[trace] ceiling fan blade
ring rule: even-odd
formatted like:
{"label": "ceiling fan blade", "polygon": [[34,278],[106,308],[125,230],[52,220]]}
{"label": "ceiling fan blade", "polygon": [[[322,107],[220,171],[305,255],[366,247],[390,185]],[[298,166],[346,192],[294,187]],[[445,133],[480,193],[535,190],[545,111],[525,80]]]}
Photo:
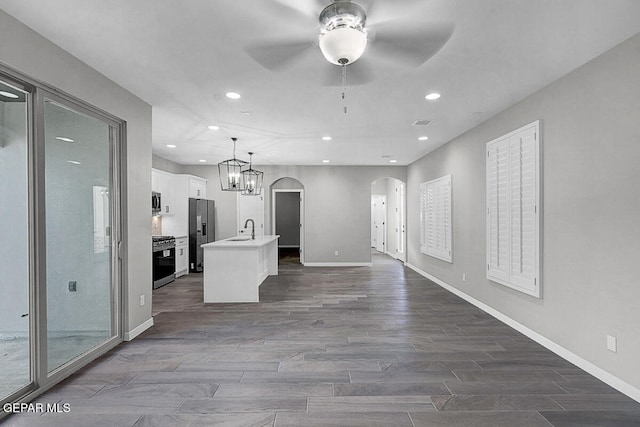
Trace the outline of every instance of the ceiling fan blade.
{"label": "ceiling fan blade", "polygon": [[292,65],[309,51],[315,49],[314,42],[307,40],[301,40],[299,41],[291,41],[277,42],[253,44],[244,48],[245,52],[260,65],[269,70],[276,71],[285,69]]}
{"label": "ceiling fan blade", "polygon": [[423,0],[396,0],[392,1],[374,0],[354,0],[365,9],[367,16],[367,24],[368,26],[380,24],[403,16],[408,17],[415,16],[417,11],[424,8],[426,2]]}
{"label": "ceiling fan blade", "polygon": [[407,22],[403,19],[399,19],[376,25],[372,30],[372,40],[367,50],[378,59],[409,67],[417,67],[421,65],[438,52],[447,42],[453,34],[454,28],[453,23],[415,22]]}
{"label": "ceiling fan blade", "polygon": [[302,15],[306,18],[312,18],[317,23],[319,14],[322,10],[330,2],[319,0],[296,0],[295,2],[290,0],[270,0],[271,5],[277,8],[279,13],[284,15],[282,16],[286,18],[293,18],[297,14],[299,19]]}
{"label": "ceiling fan blade", "polygon": [[[376,76],[374,72],[374,68],[369,60],[363,57],[351,64],[346,66],[346,87],[363,85],[374,81]],[[342,67],[330,64],[328,64],[329,66],[323,68],[323,86],[342,86]]]}

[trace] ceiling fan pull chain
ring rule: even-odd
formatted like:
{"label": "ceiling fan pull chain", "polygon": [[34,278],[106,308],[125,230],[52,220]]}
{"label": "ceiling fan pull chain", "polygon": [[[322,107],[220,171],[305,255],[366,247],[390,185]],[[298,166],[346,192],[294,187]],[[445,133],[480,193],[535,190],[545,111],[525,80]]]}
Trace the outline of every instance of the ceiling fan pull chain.
{"label": "ceiling fan pull chain", "polygon": [[344,104],[343,110],[344,114],[347,114],[347,109],[345,97],[346,89],[346,64],[342,66],[342,85],[343,89],[342,96],[343,101],[345,101],[345,106]]}

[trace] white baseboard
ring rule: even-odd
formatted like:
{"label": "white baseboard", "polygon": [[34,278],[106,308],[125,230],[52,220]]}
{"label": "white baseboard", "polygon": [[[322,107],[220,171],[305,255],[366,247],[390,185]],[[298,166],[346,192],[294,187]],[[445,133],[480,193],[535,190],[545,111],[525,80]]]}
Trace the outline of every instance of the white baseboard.
{"label": "white baseboard", "polygon": [[369,262],[304,262],[304,267],[371,267],[373,263]]}
{"label": "white baseboard", "polygon": [[579,367],[622,393],[639,402],[640,402],[640,390],[572,352],[520,323],[454,287],[411,264],[405,262],[405,265],[423,276],[456,295],[528,337],[568,361]]}
{"label": "white baseboard", "polygon": [[130,341],[154,325],[154,322],[153,317],[143,323],[132,330],[128,332],[125,332],[124,337],[124,341]]}

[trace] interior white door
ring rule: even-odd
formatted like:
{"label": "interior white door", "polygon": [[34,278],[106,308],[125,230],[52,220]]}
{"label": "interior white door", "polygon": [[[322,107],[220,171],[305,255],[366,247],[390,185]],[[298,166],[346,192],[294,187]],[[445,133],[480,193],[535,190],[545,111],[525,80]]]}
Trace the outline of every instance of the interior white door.
{"label": "interior white door", "polygon": [[378,251],[384,253],[385,251],[385,237],[386,207],[386,197],[377,195],[372,197],[373,213],[372,219],[373,225],[372,225],[374,237],[373,247]]}
{"label": "interior white door", "polygon": [[254,196],[248,196],[238,193],[237,200],[237,223],[238,235],[251,234],[251,225],[249,224],[248,228],[244,228],[247,219],[252,219],[255,224],[255,235],[260,236],[264,235],[264,195]]}

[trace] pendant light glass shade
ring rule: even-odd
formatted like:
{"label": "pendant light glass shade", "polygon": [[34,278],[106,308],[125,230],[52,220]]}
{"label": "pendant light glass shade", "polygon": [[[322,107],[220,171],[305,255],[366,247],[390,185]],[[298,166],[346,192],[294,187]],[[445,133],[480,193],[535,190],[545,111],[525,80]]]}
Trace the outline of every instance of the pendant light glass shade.
{"label": "pendant light glass shade", "polygon": [[249,152],[250,157],[249,168],[241,172],[242,178],[242,195],[254,195],[256,196],[262,194],[263,180],[264,172],[252,169],[252,157],[253,153]]}
{"label": "pendant light glass shade", "polygon": [[241,179],[242,175],[242,168],[248,164],[246,161],[240,160],[235,158],[235,150],[237,138],[231,138],[234,145],[233,154],[233,158],[219,163],[218,164],[220,184],[223,191],[242,191]]}

